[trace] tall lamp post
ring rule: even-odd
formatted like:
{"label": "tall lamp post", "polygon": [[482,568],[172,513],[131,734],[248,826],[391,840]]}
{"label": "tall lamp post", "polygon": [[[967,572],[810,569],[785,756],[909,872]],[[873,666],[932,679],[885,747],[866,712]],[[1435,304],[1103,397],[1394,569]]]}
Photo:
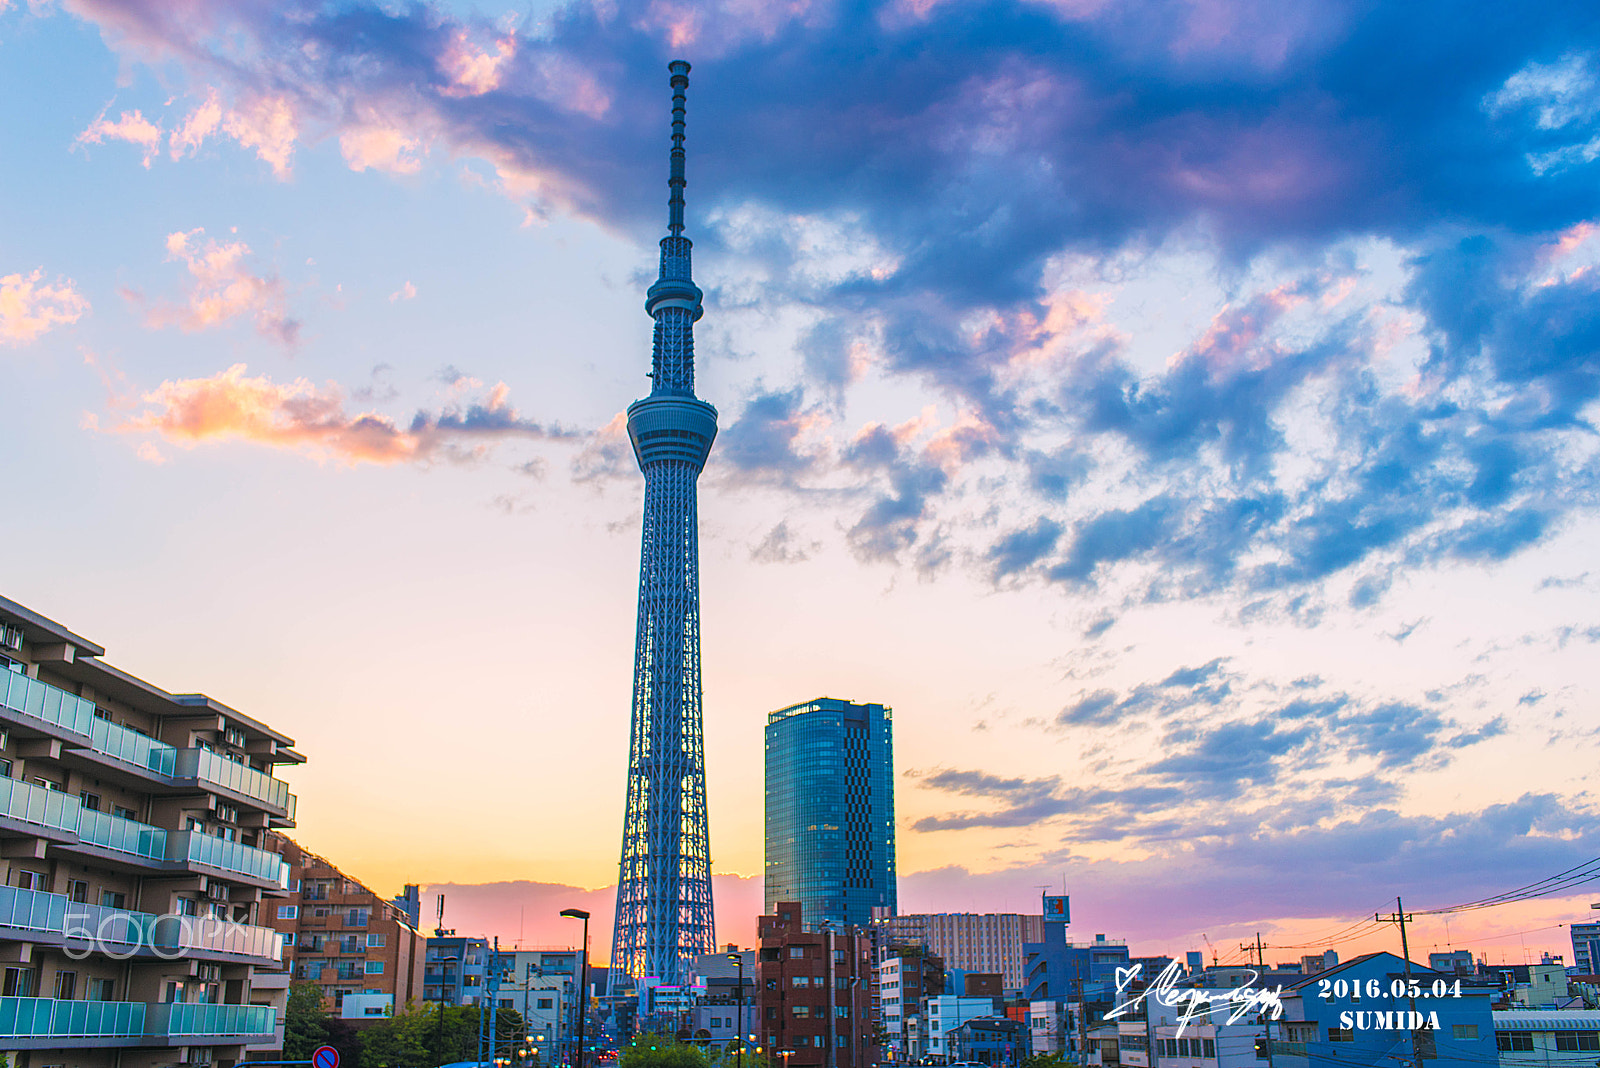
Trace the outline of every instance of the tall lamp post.
{"label": "tall lamp post", "polygon": [[728,953],[728,959],[735,960],[738,964],[738,984],[736,989],[737,1005],[737,1045],[736,1056],[737,1068],[742,1068],[742,1050],[744,1042],[743,991],[743,953]]}
{"label": "tall lamp post", "polygon": [[587,929],[590,912],[578,909],[565,909],[560,912],[560,916],[567,918],[575,918],[583,920],[583,937],[581,975],[577,1001],[578,1005],[577,1060],[576,1068],[584,1068],[585,1060],[584,1052],[587,993],[587,958],[588,938]]}

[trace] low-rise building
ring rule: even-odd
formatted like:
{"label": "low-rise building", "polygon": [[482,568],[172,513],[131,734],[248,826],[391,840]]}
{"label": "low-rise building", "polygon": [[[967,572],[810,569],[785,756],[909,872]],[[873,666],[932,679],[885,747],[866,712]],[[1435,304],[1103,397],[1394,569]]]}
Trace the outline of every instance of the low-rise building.
{"label": "low-rise building", "polygon": [[923,1013],[926,1023],[926,1039],[924,1055],[946,1063],[952,1059],[947,1037],[949,1033],[969,1020],[995,1015],[997,1008],[996,999],[987,997],[969,997],[954,995],[941,995],[923,999]]}
{"label": "low-rise building", "polygon": [[807,927],[799,902],[779,902],[773,914],[758,918],[760,944],[757,974],[761,1008],[759,1045],[779,1053],[788,1051],[786,1068],[866,1068],[880,1061],[872,1003],[872,936],[859,928]]}
{"label": "low-rise building", "polygon": [[[290,895],[277,903],[270,919],[285,941],[284,966],[294,980],[320,984],[328,1011],[347,1019],[370,1019],[390,1015],[423,997],[424,941],[403,905],[382,897],[325,858],[304,850],[285,835],[272,835],[272,844],[290,865]],[[344,1000],[359,995],[359,1005],[345,1012]]]}
{"label": "low-rise building", "polygon": [[950,1063],[1015,1066],[1019,1064],[1029,1053],[1028,1025],[1005,1017],[984,1016],[971,1019],[946,1032],[944,1038]]}
{"label": "low-rise building", "polygon": [[1508,1010],[1492,1012],[1494,1036],[1501,1068],[1592,1068],[1600,1057],[1600,1014],[1592,1011]]}

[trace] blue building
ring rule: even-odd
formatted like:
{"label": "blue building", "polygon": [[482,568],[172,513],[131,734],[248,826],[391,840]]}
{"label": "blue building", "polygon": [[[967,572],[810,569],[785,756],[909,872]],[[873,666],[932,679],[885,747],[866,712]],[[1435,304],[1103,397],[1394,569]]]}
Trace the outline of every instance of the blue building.
{"label": "blue building", "polygon": [[765,899],[769,912],[781,901],[798,901],[808,922],[868,926],[874,908],[897,909],[896,887],[891,709],[881,704],[862,704],[824,697],[769,713],[765,734]]}
{"label": "blue building", "polygon": [[[1110,998],[1115,992],[1116,969],[1130,966],[1130,955],[1125,940],[1111,940],[1096,934],[1094,942],[1078,944],[1051,941],[1025,944],[1026,963],[1024,995],[1028,1001],[1062,1000],[1095,1002]],[[1147,969],[1141,978],[1152,978]],[[1165,963],[1171,958],[1160,958]]]}
{"label": "blue building", "polygon": [[1283,990],[1284,1018],[1271,1025],[1271,1060],[1274,1068],[1325,1068],[1332,1064],[1393,1068],[1406,1062],[1431,1061],[1429,1068],[1477,1068],[1498,1062],[1492,1001],[1497,989],[1470,978],[1413,965],[1391,953],[1368,954],[1299,980]]}

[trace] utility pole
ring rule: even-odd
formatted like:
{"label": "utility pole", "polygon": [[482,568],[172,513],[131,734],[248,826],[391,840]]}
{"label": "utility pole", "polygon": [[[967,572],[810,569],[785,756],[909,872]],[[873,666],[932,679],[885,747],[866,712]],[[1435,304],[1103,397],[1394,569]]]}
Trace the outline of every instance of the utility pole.
{"label": "utility pole", "polygon": [[[1397,924],[1400,932],[1404,962],[1404,972],[1409,1014],[1408,1025],[1416,1021],[1415,1010],[1415,998],[1412,991],[1411,965],[1405,924],[1411,917],[1404,911],[1401,897],[1397,895],[1396,902],[1396,911],[1387,917],[1375,914],[1375,920],[1379,922]],[[1431,1035],[1427,1051],[1420,1049],[1419,1034],[1420,1028],[1407,1028],[1411,1031],[1412,1045],[1412,1061],[1419,1067],[1424,1051],[1429,1059],[1436,1057]]]}

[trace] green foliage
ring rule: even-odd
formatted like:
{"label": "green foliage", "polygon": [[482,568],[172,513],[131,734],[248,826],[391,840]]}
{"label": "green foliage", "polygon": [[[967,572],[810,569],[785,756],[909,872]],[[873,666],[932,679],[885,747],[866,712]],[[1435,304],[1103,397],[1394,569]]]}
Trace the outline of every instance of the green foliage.
{"label": "green foliage", "polygon": [[1074,1062],[1066,1060],[1064,1054],[1059,1052],[1052,1053],[1032,1054],[1021,1060],[1021,1068],[1075,1068]]}
{"label": "green foliage", "polygon": [[[409,1005],[399,1013],[363,1029],[360,1034],[360,1068],[417,1068],[474,1059],[478,1056],[479,1009],[475,1006],[449,1007],[434,1003],[423,1006]],[[502,1056],[519,1044],[523,1029],[522,1016],[513,1010],[501,1009],[496,1014],[497,1048]]]}
{"label": "green foliage", "polygon": [[322,992],[317,984],[309,982],[295,982],[290,985],[285,1015],[284,1059],[309,1059],[316,1048],[326,1043],[328,1035],[328,1014],[324,1008]]}
{"label": "green foliage", "polygon": [[709,1068],[710,1063],[705,1051],[696,1044],[679,1041],[674,1036],[659,1034],[638,1035],[621,1053],[618,1068]]}

